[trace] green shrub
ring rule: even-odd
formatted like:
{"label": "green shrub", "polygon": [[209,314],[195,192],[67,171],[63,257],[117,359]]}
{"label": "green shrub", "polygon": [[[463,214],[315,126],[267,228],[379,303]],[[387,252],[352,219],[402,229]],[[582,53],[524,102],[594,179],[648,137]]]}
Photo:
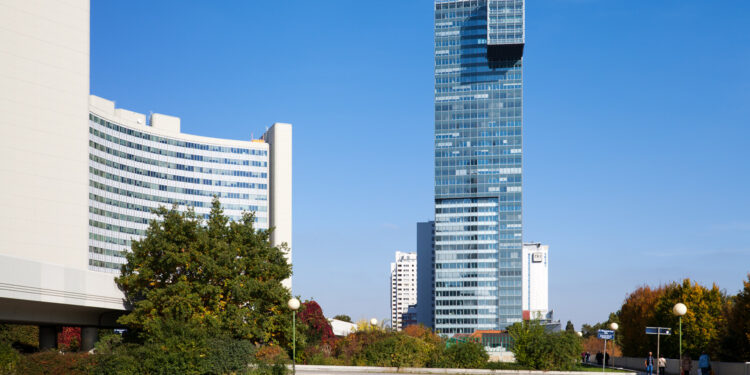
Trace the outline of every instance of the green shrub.
{"label": "green shrub", "polygon": [[482,345],[480,343],[468,342],[459,342],[444,350],[442,357],[442,367],[455,368],[484,368],[488,362],[489,356]]}
{"label": "green shrub", "polygon": [[10,343],[4,342],[0,342],[0,375],[10,374],[14,374],[16,370],[21,359],[20,354],[12,347]]}
{"label": "green shrub", "polygon": [[367,365],[373,366],[398,367],[425,367],[429,359],[430,347],[427,343],[420,339],[405,335],[396,333],[387,336],[383,339],[376,342],[364,349],[363,354]]}
{"label": "green shrub", "polygon": [[145,371],[142,367],[139,359],[123,350],[121,350],[114,353],[104,354],[96,354],[97,362],[93,372],[94,375],[136,375],[144,373]]}
{"label": "green shrub", "polygon": [[514,341],[513,351],[517,363],[528,368],[540,370],[569,370],[574,367],[582,350],[581,340],[571,332],[546,332],[544,327],[537,321],[526,321],[521,323],[517,323],[509,328],[509,332]]}
{"label": "green shrub", "polygon": [[249,366],[253,361],[254,347],[248,340],[240,340],[228,338],[214,339],[209,342],[211,348],[206,358],[206,368],[208,374],[217,374],[244,373],[248,371]]}

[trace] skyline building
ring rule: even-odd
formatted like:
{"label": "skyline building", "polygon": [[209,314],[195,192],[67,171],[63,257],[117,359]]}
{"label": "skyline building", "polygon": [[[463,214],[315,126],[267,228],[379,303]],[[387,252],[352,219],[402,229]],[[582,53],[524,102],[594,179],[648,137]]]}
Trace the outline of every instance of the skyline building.
{"label": "skyline building", "polygon": [[417,231],[416,235],[417,241],[417,291],[416,322],[430,328],[434,327],[434,313],[435,305],[434,294],[435,272],[434,261],[435,263],[434,243],[435,221],[417,222]]}
{"label": "skyline building", "polygon": [[442,334],[471,333],[476,330],[501,329],[522,319],[522,117],[524,26],[524,0],[436,0],[434,4],[435,101],[435,293],[434,328]]}
{"label": "skyline building", "polygon": [[[245,141],[205,137],[180,133],[180,118],[157,113],[146,115],[115,107],[115,102],[91,95],[89,111],[89,252],[88,269],[118,274],[132,241],[144,236],[150,220],[157,217],[150,210],[163,206],[171,207],[175,203],[182,209],[193,207],[198,215],[207,217],[214,196],[219,198],[225,213],[231,220],[241,220],[243,212],[255,212],[255,228],[260,229],[276,228],[281,234],[270,240],[275,247],[284,242],[291,247],[291,236],[285,237],[283,233],[290,233],[291,211],[274,214],[269,204],[274,198],[291,202],[291,190],[280,184],[282,192],[274,190],[271,182],[274,175],[288,174],[291,183],[291,154],[276,158],[275,162],[271,162],[271,154],[278,149],[291,150],[291,124],[276,123],[259,139]],[[291,249],[285,254],[291,263]]]}
{"label": "skyline building", "polygon": [[550,311],[548,303],[548,281],[549,259],[549,246],[538,243],[523,243],[522,268],[523,268],[522,277],[522,310],[524,319],[552,319],[548,315]]}
{"label": "skyline building", "polygon": [[409,310],[409,306],[417,303],[417,253],[395,252],[395,262],[390,263],[391,307],[391,327],[399,331],[402,329],[403,317]]}

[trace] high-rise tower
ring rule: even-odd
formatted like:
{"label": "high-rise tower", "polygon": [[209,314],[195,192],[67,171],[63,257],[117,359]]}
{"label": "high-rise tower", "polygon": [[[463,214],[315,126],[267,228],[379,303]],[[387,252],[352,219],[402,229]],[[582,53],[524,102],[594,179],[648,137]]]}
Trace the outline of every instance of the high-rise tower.
{"label": "high-rise tower", "polygon": [[476,330],[502,328],[522,318],[522,280],[521,275],[522,229],[522,58],[524,47],[524,0],[435,0],[435,216],[435,328],[442,334],[470,333]]}

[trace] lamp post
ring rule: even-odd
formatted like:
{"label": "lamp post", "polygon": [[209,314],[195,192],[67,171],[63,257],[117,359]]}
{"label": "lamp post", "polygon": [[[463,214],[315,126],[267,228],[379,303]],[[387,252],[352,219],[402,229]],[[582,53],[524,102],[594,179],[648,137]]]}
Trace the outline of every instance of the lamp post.
{"label": "lamp post", "polygon": [[293,297],[288,301],[288,308],[292,311],[293,325],[293,374],[296,374],[296,368],[295,364],[296,360],[296,311],[300,306],[300,301]]}
{"label": "lamp post", "polygon": [[681,331],[682,325],[681,320],[683,315],[685,315],[687,311],[686,305],[682,303],[676,303],[673,308],[673,314],[679,317],[679,353],[680,373],[682,374],[683,369],[682,368],[682,329]]}
{"label": "lamp post", "polygon": [[370,320],[371,328],[374,332],[376,325],[377,327],[378,320],[375,318],[371,318]]}
{"label": "lamp post", "polygon": [[[613,336],[612,343],[613,347],[612,354],[612,366],[614,369],[615,359],[614,355],[615,343],[615,336]],[[610,325],[610,329],[614,331],[616,331],[617,331],[619,327],[618,323],[614,322],[613,321]],[[606,350],[605,352],[605,361],[606,359]],[[616,336],[616,332],[615,333]]]}

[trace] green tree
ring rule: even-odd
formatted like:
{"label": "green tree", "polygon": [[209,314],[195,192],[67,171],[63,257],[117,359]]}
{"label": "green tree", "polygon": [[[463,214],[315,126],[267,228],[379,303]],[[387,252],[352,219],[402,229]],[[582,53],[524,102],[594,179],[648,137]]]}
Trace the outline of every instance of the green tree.
{"label": "green tree", "polygon": [[727,361],[747,361],[750,357],[750,274],[748,274],[748,281],[743,282],[744,288],[735,296],[730,300],[725,309],[726,322],[724,330],[722,334],[722,350],[721,359]]}
{"label": "green tree", "polygon": [[[654,325],[673,328],[673,332],[676,333],[679,325],[678,318],[672,311],[675,304],[682,301],[687,307],[687,312],[682,318],[682,344],[683,352],[696,359],[704,349],[713,357],[718,357],[720,344],[720,333],[724,323],[724,307],[727,299],[724,293],[714,284],[710,289],[693,282],[689,279],[684,279],[682,283],[673,283],[666,286],[654,309]],[[663,354],[672,358],[677,358],[679,354],[679,336],[674,334],[662,340],[661,350]]]}
{"label": "green tree", "polygon": [[566,324],[565,330],[566,332],[570,332],[575,333],[575,329],[573,324],[569,319]]}
{"label": "green tree", "polygon": [[290,293],[280,282],[291,276],[291,268],[284,257],[283,248],[271,247],[269,239],[271,230],[256,230],[253,225],[254,215],[246,212],[240,221],[230,221],[223,213],[219,201],[215,198],[206,223],[191,209],[181,212],[175,206],[168,210],[162,206],[154,211],[158,218],[150,222],[145,238],[133,242],[132,251],[127,254],[127,264],[123,265],[121,276],[116,279],[118,286],[125,292],[127,300],[132,306],[132,311],[120,318],[119,322],[150,336],[170,335],[177,331],[187,332],[191,335],[198,330],[210,335],[224,334],[258,343],[277,342],[285,332],[291,333],[287,315],[282,313]]}
{"label": "green tree", "polygon": [[352,320],[350,316],[342,314],[332,317],[334,319],[347,322],[352,323]]}
{"label": "green tree", "polygon": [[514,342],[512,349],[517,363],[525,367],[540,370],[571,370],[577,362],[582,351],[581,341],[575,334],[567,332],[546,332],[544,326],[537,321],[525,321],[520,323],[516,323],[509,327],[508,331]]}

